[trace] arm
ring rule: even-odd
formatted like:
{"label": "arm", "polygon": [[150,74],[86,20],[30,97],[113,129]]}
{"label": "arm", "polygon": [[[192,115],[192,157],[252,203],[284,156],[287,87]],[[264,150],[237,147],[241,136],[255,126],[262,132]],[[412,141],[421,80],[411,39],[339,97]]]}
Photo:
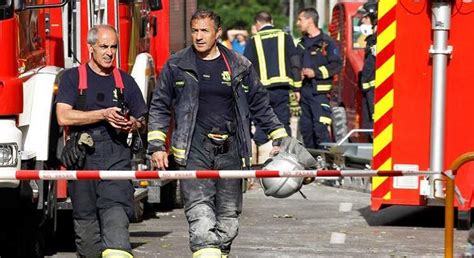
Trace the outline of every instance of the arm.
{"label": "arm", "polygon": [[339,73],[342,69],[342,60],[340,56],[340,52],[333,40],[329,40],[328,43],[326,50],[328,63],[325,65],[320,66],[315,70],[316,74],[316,78],[321,79],[326,79],[334,76],[334,75]]}
{"label": "arm", "polygon": [[293,81],[292,87],[294,91],[299,93],[299,89],[300,89],[302,85],[301,70],[301,57],[299,52],[291,36],[287,34],[285,34],[285,38],[286,42],[285,41],[286,51],[286,60],[291,64],[289,65],[290,69],[289,74]]}
{"label": "arm", "polygon": [[288,136],[284,127],[280,122],[271,107],[268,93],[262,86],[260,82],[259,78],[255,70],[252,65],[249,68],[249,74],[243,79],[243,83],[249,86],[249,90],[247,94],[247,100],[249,104],[249,108],[252,115],[253,120],[263,131],[269,135],[271,139],[275,142],[278,140]]}
{"label": "arm", "polygon": [[57,103],[56,107],[56,111],[58,120],[58,124],[62,126],[78,126],[91,124],[99,122],[105,120],[109,122],[113,127],[118,128],[122,128],[118,125],[125,125],[124,121],[126,121],[125,118],[117,113],[120,109],[116,107],[91,111],[84,111],[74,110],[73,107],[68,104],[62,103]]}
{"label": "arm", "polygon": [[160,74],[157,87],[155,89],[150,104],[148,127],[148,152],[153,154],[151,159],[153,166],[154,166],[160,169],[164,169],[168,167],[168,158],[165,146],[168,129],[170,121],[172,100],[174,99],[174,89],[173,89],[175,82],[173,78],[169,63],[167,63]]}
{"label": "arm", "polygon": [[240,34],[244,35],[244,36],[248,37],[248,32],[245,30],[236,29],[232,29],[227,31],[227,35],[230,42],[232,42],[237,35]]}

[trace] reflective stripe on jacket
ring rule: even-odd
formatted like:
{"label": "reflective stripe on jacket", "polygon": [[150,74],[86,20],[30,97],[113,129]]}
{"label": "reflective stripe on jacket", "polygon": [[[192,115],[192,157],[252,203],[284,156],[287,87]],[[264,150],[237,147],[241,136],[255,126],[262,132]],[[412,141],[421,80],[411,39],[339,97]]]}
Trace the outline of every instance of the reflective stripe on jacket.
{"label": "reflective stripe on jacket", "polygon": [[271,26],[266,26],[253,36],[250,42],[246,48],[244,54],[254,65],[256,70],[259,74],[262,83],[264,87],[284,86],[289,85],[295,88],[301,88],[301,79],[300,70],[301,68],[299,54],[291,36],[279,29],[275,29]]}

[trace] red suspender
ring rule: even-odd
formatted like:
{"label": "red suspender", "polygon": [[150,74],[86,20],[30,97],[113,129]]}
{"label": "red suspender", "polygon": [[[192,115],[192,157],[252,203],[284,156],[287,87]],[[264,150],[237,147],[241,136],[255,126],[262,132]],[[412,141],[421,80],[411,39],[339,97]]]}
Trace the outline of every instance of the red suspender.
{"label": "red suspender", "polygon": [[[81,96],[83,91],[87,89],[87,71],[86,67],[87,63],[79,66],[79,83],[78,88],[80,92]],[[115,86],[123,93],[124,86],[123,82],[122,77],[119,70],[118,69],[114,67],[113,70],[113,74],[115,82]]]}

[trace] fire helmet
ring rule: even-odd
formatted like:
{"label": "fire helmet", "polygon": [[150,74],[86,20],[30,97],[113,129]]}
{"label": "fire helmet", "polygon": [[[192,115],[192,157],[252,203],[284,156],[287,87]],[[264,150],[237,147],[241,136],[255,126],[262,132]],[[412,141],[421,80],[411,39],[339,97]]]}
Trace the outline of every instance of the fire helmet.
{"label": "fire helmet", "polygon": [[361,16],[362,17],[368,16],[371,21],[372,25],[376,25],[377,23],[377,12],[378,4],[376,0],[370,0],[364,4],[358,9],[357,14]]}
{"label": "fire helmet", "polygon": [[[265,195],[270,196],[277,198],[284,198],[288,197],[297,192],[301,189],[303,182],[304,178],[300,177],[280,177],[276,178],[260,178],[261,185],[264,191]],[[297,170],[303,170],[304,168],[293,156],[287,154],[281,153],[274,157],[265,165],[263,169],[266,170],[292,171]]]}

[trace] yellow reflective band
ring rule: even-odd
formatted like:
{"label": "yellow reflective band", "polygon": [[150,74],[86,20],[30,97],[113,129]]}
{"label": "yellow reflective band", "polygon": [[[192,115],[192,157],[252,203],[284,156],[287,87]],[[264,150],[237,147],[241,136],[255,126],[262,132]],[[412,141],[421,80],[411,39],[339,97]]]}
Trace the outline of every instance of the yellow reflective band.
{"label": "yellow reflective band", "polygon": [[318,68],[322,75],[322,78],[325,79],[329,78],[329,72],[325,66],[322,66],[318,67]]}
{"label": "yellow reflective band", "polygon": [[288,135],[285,129],[284,128],[280,128],[275,130],[270,133],[269,138],[273,140],[285,137],[289,136]]}
{"label": "yellow reflective band", "polygon": [[286,77],[286,73],[285,48],[285,36],[284,32],[279,32],[278,35],[278,53],[279,71],[280,77]]}
{"label": "yellow reflective band", "polygon": [[274,83],[287,83],[291,85],[293,82],[294,81],[290,78],[285,76],[286,77],[273,77],[269,79],[263,80],[262,78],[261,82],[263,84],[261,85],[268,86]]}
{"label": "yellow reflective band", "polygon": [[148,141],[157,140],[166,141],[166,135],[165,133],[161,131],[155,130],[156,131],[152,131],[148,132]]}
{"label": "yellow reflective band", "polygon": [[332,119],[328,117],[322,116],[321,117],[320,115],[319,122],[324,124],[329,125],[332,123]]}
{"label": "yellow reflective band", "polygon": [[133,258],[133,255],[125,251],[117,249],[107,249],[102,252],[102,257],[105,258]]}
{"label": "yellow reflective band", "polygon": [[375,87],[375,80],[372,80],[372,81],[365,83],[362,84],[364,90],[367,89],[374,87]]}
{"label": "yellow reflective band", "polygon": [[172,146],[171,149],[172,154],[177,158],[181,158],[184,159],[185,157],[185,151],[184,149],[180,149]]}
{"label": "yellow reflective band", "polygon": [[302,81],[294,81],[292,85],[291,83],[291,85],[296,88],[301,88],[302,86]]}
{"label": "yellow reflective band", "polygon": [[255,41],[257,55],[259,66],[260,78],[262,82],[262,83],[267,80],[267,76],[266,63],[265,56],[263,48],[263,46],[260,34],[257,33],[254,37]]}
{"label": "yellow reflective band", "polygon": [[[287,76],[286,68],[285,51],[285,33],[280,30],[270,30],[257,33],[254,37],[257,55],[258,60],[261,83],[265,86],[275,83],[287,83],[291,85],[293,82],[293,80]],[[265,54],[263,47],[262,39],[274,38],[272,37],[277,37],[278,51],[279,76],[268,78],[268,72],[266,63]]]}
{"label": "yellow reflective band", "polygon": [[221,258],[221,250],[217,248],[203,248],[193,253],[193,258]]}
{"label": "yellow reflective band", "polygon": [[330,84],[324,84],[320,85],[317,85],[316,87],[317,91],[330,91],[332,87],[332,85]]}

